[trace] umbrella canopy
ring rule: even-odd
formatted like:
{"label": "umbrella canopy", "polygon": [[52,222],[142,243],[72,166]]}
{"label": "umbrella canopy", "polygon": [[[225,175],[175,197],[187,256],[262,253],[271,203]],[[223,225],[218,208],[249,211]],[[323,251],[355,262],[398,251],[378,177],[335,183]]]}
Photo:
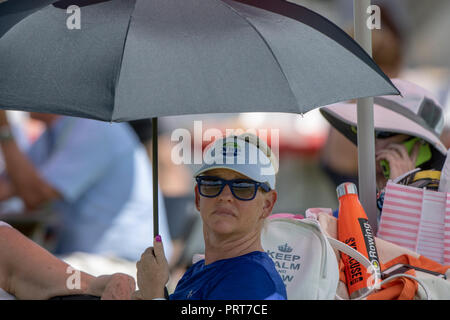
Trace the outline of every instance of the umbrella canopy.
{"label": "umbrella canopy", "polygon": [[[272,112],[304,113],[316,107],[350,99],[399,93],[392,83],[363,49],[343,31],[325,18],[301,6],[281,0],[260,1],[252,0],[121,0],[99,1],[73,0],[57,2],[28,16],[4,34],[0,41],[0,108],[51,113],[109,121],[125,121],[153,117],[201,113]],[[66,25],[68,5],[79,5],[81,9],[81,29],[70,30]],[[157,186],[156,142],[154,144],[154,186]]]}
{"label": "umbrella canopy", "polygon": [[4,34],[17,23],[29,15],[54,2],[56,1],[54,0],[0,0],[0,37]]}
{"label": "umbrella canopy", "polygon": [[353,98],[399,93],[373,61],[353,40],[331,22],[307,9],[284,1],[137,0],[133,1],[113,0],[82,6],[86,1],[81,1],[81,30],[69,30],[66,25],[67,15],[65,2],[57,2],[27,17],[4,35],[0,41],[0,107],[7,109],[47,112],[110,121],[123,121],[160,116],[218,112],[280,112],[303,113],[315,107]]}

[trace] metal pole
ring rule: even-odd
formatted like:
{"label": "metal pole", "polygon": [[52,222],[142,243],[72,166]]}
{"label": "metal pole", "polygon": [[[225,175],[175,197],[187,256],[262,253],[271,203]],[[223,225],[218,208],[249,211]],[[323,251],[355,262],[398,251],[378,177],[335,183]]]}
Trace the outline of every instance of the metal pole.
{"label": "metal pole", "polygon": [[159,234],[159,229],[158,194],[158,118],[154,117],[152,120],[152,171],[153,193],[153,237]]}
{"label": "metal pole", "polygon": [[[358,163],[359,189],[359,197],[368,217],[369,222],[375,235],[377,232],[378,225],[377,218],[376,193],[375,149],[374,124],[373,98],[358,99],[357,106],[357,117]],[[354,0],[354,21],[355,39],[368,54],[372,57],[372,35],[371,30],[367,25],[367,21],[370,15],[367,11],[371,4],[371,0]]]}

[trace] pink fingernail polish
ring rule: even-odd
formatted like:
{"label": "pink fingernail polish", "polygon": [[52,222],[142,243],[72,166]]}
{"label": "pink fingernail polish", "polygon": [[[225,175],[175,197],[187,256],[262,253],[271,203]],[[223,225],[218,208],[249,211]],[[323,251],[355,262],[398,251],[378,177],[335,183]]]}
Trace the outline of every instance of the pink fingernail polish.
{"label": "pink fingernail polish", "polygon": [[161,236],[159,235],[158,234],[155,238],[155,239],[157,242],[161,242]]}

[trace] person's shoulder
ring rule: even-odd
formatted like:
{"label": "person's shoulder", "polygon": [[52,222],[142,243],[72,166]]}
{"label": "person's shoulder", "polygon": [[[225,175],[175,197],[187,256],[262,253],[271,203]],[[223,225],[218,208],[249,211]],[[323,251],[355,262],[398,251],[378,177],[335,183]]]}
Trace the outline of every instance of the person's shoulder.
{"label": "person's shoulder", "polygon": [[108,122],[90,119],[80,118],[69,118],[66,122],[68,126],[72,125],[89,129],[94,129],[98,131],[113,132],[124,132],[128,131],[128,126],[126,123]]}
{"label": "person's shoulder", "polygon": [[279,276],[269,263],[267,263],[265,253],[253,253],[230,259],[227,263],[223,264],[222,269],[217,271],[221,274],[216,280],[216,285],[210,292],[211,297],[220,299],[224,298],[241,299],[265,299],[269,297],[273,299],[274,295],[283,297],[282,286],[280,286]]}
{"label": "person's shoulder", "polygon": [[205,261],[204,259],[201,259],[190,266],[185,273],[195,273],[203,269]]}
{"label": "person's shoulder", "polygon": [[78,134],[84,134],[87,138],[93,142],[100,139],[103,143],[112,144],[118,147],[127,149],[139,146],[138,139],[135,133],[128,123],[107,122],[88,119],[79,118],[75,120],[73,125],[77,127]]}
{"label": "person's shoulder", "polygon": [[242,262],[244,262],[248,264],[253,264],[260,265],[266,267],[267,265],[271,266],[273,265],[273,261],[270,257],[266,252],[259,251],[255,251],[248,254],[241,256],[242,258]]}
{"label": "person's shoulder", "polygon": [[228,269],[229,275],[233,275],[231,276],[236,277],[252,280],[248,277],[259,279],[271,279],[271,271],[273,263],[265,252],[256,251],[251,253],[238,257],[231,259],[224,267]]}
{"label": "person's shoulder", "polygon": [[282,281],[273,261],[266,252],[255,252],[243,256],[239,263],[230,270],[230,274],[235,278],[240,278],[244,282],[251,283],[268,287],[279,288],[282,286]]}

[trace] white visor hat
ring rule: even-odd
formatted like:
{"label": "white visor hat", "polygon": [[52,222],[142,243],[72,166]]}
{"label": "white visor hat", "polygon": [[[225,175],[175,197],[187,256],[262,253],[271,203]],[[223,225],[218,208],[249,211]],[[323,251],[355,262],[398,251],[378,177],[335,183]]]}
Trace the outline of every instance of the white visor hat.
{"label": "white visor hat", "polygon": [[261,150],[256,146],[235,136],[229,136],[229,137],[218,139],[208,146],[206,148],[203,154],[203,166],[194,174],[194,178],[208,171],[215,169],[228,169],[241,174],[257,182],[265,183],[269,186],[271,190],[275,190],[276,174],[275,169],[269,157]]}

